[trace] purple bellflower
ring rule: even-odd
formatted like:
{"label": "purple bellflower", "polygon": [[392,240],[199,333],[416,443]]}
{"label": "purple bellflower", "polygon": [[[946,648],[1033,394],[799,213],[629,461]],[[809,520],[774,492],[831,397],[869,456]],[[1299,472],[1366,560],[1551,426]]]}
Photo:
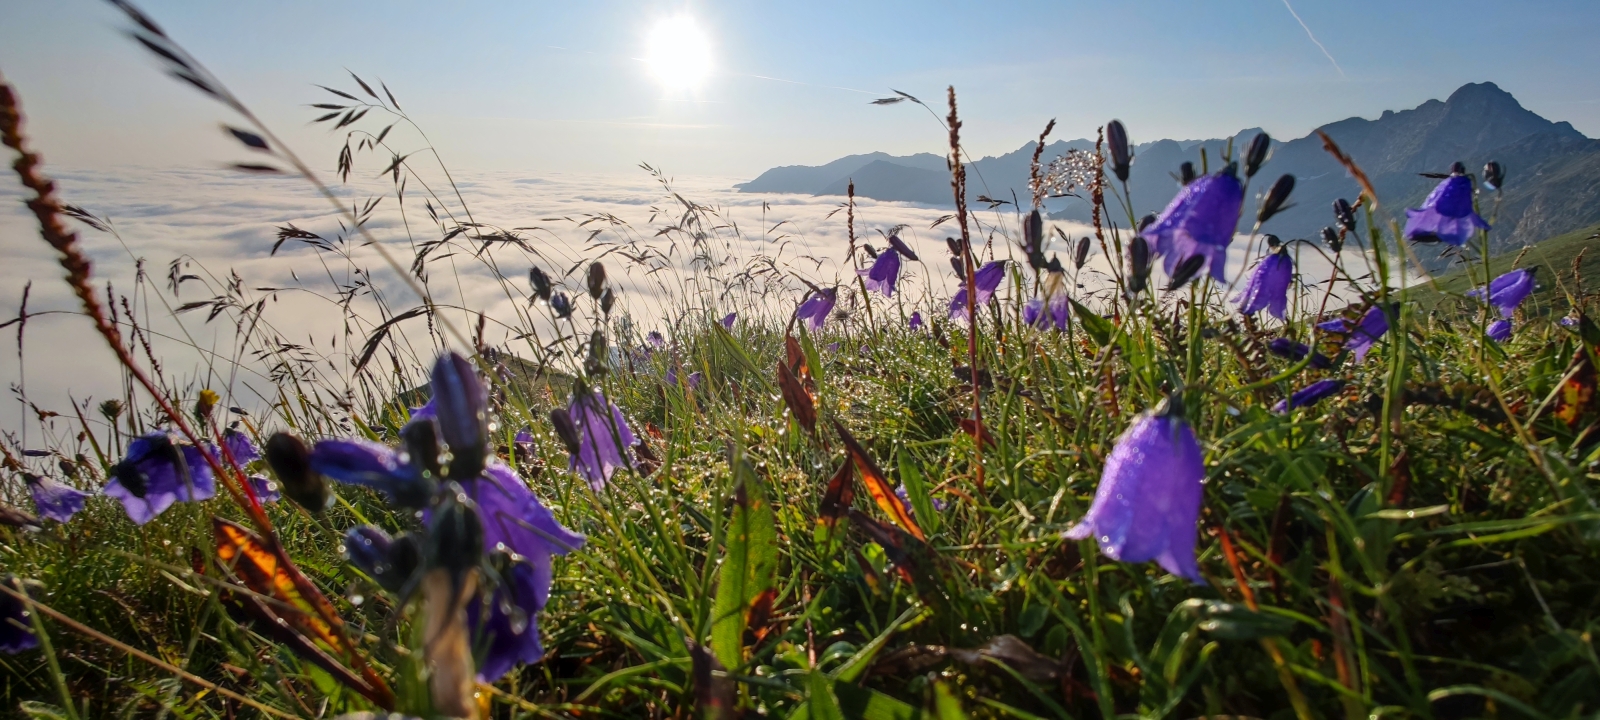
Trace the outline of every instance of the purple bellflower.
{"label": "purple bellflower", "polygon": [[720,322],[725,329],[731,330],[736,322],[738,317],[738,312],[731,312],[722,318]]}
{"label": "purple bellflower", "polygon": [[1509,340],[1512,334],[1512,326],[1510,321],[1505,319],[1501,319],[1489,325],[1486,329],[1486,335],[1491,339],[1499,343],[1503,343]]}
{"label": "purple bellflower", "polygon": [[900,252],[896,248],[891,247],[878,255],[870,268],[857,271],[859,275],[864,276],[866,287],[870,290],[879,292],[886,297],[892,297],[900,275],[902,260]]}
{"label": "purple bellflower", "polygon": [[1407,240],[1441,241],[1454,246],[1462,246],[1477,229],[1489,230],[1491,226],[1473,211],[1473,183],[1461,170],[1442,180],[1425,200],[1421,208],[1408,209],[1404,235]]}
{"label": "purple bellflower", "polygon": [[[15,654],[38,647],[39,642],[34,633],[30,613],[22,601],[6,593],[0,593],[0,652]],[[14,577],[7,577],[2,581],[12,589],[16,589],[18,583]]]}
{"label": "purple bellflower", "polygon": [[[406,507],[421,507],[431,498],[434,483],[427,476],[423,464],[426,458],[416,457],[411,451],[401,452],[383,444],[359,438],[323,440],[316,442],[309,454],[310,470],[342,483],[363,486],[383,492],[393,503]],[[406,427],[428,427],[417,423],[431,423],[432,419],[422,418]]]}
{"label": "purple bellflower", "polygon": [[[975,271],[973,280],[976,290],[974,307],[980,307],[989,302],[1005,276],[1005,260],[988,262]],[[960,288],[952,299],[949,306],[949,318],[954,319],[967,319],[967,286],[964,280]]]}
{"label": "purple bellflower", "polygon": [[1220,282],[1224,277],[1227,249],[1233,238],[1243,204],[1243,187],[1238,178],[1236,168],[1230,164],[1225,170],[1198,178],[1184,187],[1154,222],[1139,234],[1153,243],[1156,254],[1164,258],[1164,267],[1167,274],[1173,276],[1179,265],[1195,255],[1208,257],[1212,277]]}
{"label": "purple bellflower", "polygon": [[472,602],[468,609],[468,620],[474,631],[475,645],[486,645],[484,659],[478,669],[478,680],[492,683],[518,664],[536,662],[544,656],[536,619],[547,603],[553,576],[552,557],[582,548],[587,538],[562,526],[515,473],[497,460],[491,460],[482,475],[461,485],[475,503],[483,524],[485,553],[505,552],[511,560],[510,569],[502,574],[488,602]]}
{"label": "purple bellflower", "polygon": [[597,390],[588,390],[580,387],[574,393],[567,409],[577,443],[577,450],[571,454],[569,464],[571,469],[583,475],[595,491],[600,490],[618,468],[631,467],[626,450],[636,444],[637,440],[621,410]]}
{"label": "purple bellflower", "polygon": [[1042,298],[1033,298],[1023,307],[1023,319],[1025,324],[1041,329],[1053,328],[1058,331],[1066,331],[1070,315],[1070,307],[1065,294],[1059,294],[1047,302]]}
{"label": "purple bellflower", "polygon": [[1177,404],[1169,400],[1169,407],[1139,417],[1117,441],[1107,462],[1087,516],[1065,533],[1065,538],[1082,540],[1093,537],[1107,557],[1130,564],[1152,560],[1173,574],[1197,583],[1203,582],[1196,560],[1195,547],[1205,474],[1201,450],[1189,425],[1171,406]]}
{"label": "purple bellflower", "polygon": [[689,374],[687,378],[687,384],[691,390],[698,390],[702,383],[704,377],[702,371],[696,371]]}
{"label": "purple bellflower", "polygon": [[[1282,337],[1278,337],[1270,341],[1267,346],[1268,351],[1277,356],[1290,359],[1297,362],[1312,352],[1310,346]],[[1320,353],[1314,353],[1309,364],[1313,368],[1326,369],[1332,366],[1331,360]]]}
{"label": "purple bellflower", "polygon": [[646,336],[646,341],[653,349],[662,349],[665,345],[665,337],[658,331],[650,331]]}
{"label": "purple bellflower", "polygon": [[130,442],[125,458],[111,469],[112,480],[105,486],[104,493],[122,502],[130,520],[143,526],[177,501],[198,501],[213,498],[215,491],[214,477],[200,450],[190,445],[177,443],[166,431],[158,431],[134,439]]}
{"label": "purple bellflower", "polygon": [[1373,306],[1366,314],[1357,326],[1352,330],[1346,346],[1353,354],[1357,363],[1364,362],[1366,356],[1377,340],[1387,333],[1389,326],[1387,315],[1381,307]]}
{"label": "purple bellflower", "polygon": [[1535,287],[1535,268],[1515,269],[1496,278],[1488,285],[1487,289],[1480,287],[1469,291],[1466,295],[1482,300],[1495,307],[1505,319],[1512,317],[1517,307],[1530,296]]}
{"label": "purple bellflower", "polygon": [[1281,321],[1285,318],[1288,292],[1294,273],[1293,261],[1284,250],[1271,253],[1261,260],[1246,282],[1240,294],[1234,298],[1234,302],[1240,304],[1240,312],[1248,316],[1264,309]]}
{"label": "purple bellflower", "polygon": [[1567,316],[1563,316],[1558,322],[1561,326],[1569,328],[1577,326],[1579,322],[1578,318],[1569,315]]}
{"label": "purple bellflower", "polygon": [[908,320],[908,329],[913,330],[921,330],[925,324],[920,311],[914,311]]}
{"label": "purple bellflower", "polygon": [[248,435],[238,430],[230,428],[223,433],[223,444],[233,459],[241,468],[261,458],[261,454],[259,449]]}
{"label": "purple bellflower", "polygon": [[834,307],[837,299],[837,288],[828,288],[813,291],[796,311],[796,317],[805,321],[811,332],[819,332]]}
{"label": "purple bellflower", "polygon": [[64,523],[69,522],[73,516],[84,509],[85,501],[91,494],[76,489],[58,482],[51,478],[25,473],[24,477],[39,515],[45,518]]}
{"label": "purple bellflower", "polygon": [[252,475],[247,478],[254,491],[259,502],[266,503],[276,502],[281,499],[281,491],[277,483],[268,477],[261,475]]}
{"label": "purple bellflower", "polygon": [[1291,394],[1289,398],[1276,404],[1272,410],[1281,414],[1298,407],[1308,407],[1322,400],[1339,392],[1345,386],[1343,381],[1332,379],[1323,379],[1315,382]]}

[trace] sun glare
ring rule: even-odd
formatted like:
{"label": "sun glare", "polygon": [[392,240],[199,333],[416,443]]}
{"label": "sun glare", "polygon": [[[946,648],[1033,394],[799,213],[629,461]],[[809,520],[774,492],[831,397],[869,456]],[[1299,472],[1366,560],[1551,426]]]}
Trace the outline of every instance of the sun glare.
{"label": "sun glare", "polygon": [[711,69],[711,57],[708,39],[693,19],[687,16],[678,16],[660,21],[650,32],[646,47],[645,62],[652,75],[668,89],[693,89],[703,83]]}

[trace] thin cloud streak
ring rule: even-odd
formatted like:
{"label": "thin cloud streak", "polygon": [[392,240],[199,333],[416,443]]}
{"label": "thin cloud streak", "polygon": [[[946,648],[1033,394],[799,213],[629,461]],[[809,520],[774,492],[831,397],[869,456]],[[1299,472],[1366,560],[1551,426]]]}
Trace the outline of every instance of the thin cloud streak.
{"label": "thin cloud streak", "polygon": [[1305,31],[1310,39],[1331,62],[1342,77],[1347,76],[1336,60],[1327,49],[1315,36],[1312,31],[1302,18],[1297,13],[1288,0],[1282,0],[1284,5],[1295,19]]}

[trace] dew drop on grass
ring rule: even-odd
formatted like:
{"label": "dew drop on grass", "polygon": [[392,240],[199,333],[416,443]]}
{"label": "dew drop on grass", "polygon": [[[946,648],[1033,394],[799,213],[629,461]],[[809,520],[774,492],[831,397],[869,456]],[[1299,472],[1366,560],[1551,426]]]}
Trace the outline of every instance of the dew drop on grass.
{"label": "dew drop on grass", "polygon": [[517,607],[513,607],[511,611],[508,615],[510,622],[511,631],[515,635],[520,635],[528,629],[529,625],[529,615]]}

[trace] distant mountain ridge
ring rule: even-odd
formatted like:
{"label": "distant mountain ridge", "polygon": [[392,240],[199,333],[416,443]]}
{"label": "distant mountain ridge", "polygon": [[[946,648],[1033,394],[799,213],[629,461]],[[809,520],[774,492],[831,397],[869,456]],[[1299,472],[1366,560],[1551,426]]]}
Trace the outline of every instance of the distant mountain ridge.
{"label": "distant mountain ridge", "polygon": [[[1600,141],[1584,136],[1566,122],[1553,122],[1522,107],[1511,94],[1489,82],[1464,85],[1444,100],[1430,100],[1410,110],[1386,111],[1377,119],[1349,118],[1320,127],[1365,170],[1380,196],[1382,219],[1403,219],[1403,208],[1417,206],[1436,183],[1418,173],[1444,172],[1458,160],[1475,173],[1490,159],[1507,168],[1507,181],[1497,209],[1492,195],[1483,196],[1484,211],[1496,225],[1490,236],[1497,250],[1525,245],[1558,234],[1600,222]],[[859,197],[953,206],[946,159],[929,153],[897,157],[882,153],[849,156],[819,167],[795,166],[775,168],[735,188],[754,193],[842,194],[853,178]],[[1355,199],[1360,188],[1325,151],[1315,131],[1305,137],[1274,142],[1272,157],[1252,183],[1246,216],[1252,214],[1256,196],[1282,173],[1297,177],[1291,207],[1272,219],[1263,230],[1287,238],[1316,238],[1321,227],[1332,223],[1331,203],[1338,198]],[[1128,185],[1136,216],[1160,211],[1180,189],[1173,177],[1186,159],[1200,168],[1202,151],[1215,170],[1230,139],[1191,141],[1158,140],[1137,146]],[[1019,198],[1026,206],[1028,173],[1035,144],[1031,142],[1008,154],[981,158],[969,164],[969,202],[983,194],[1001,201]],[[1068,198],[1049,201],[1047,208],[1056,219],[1089,221],[1090,209],[1086,201]],[[1074,148],[1093,149],[1092,140],[1050,142],[1042,157],[1045,162]],[[1236,156],[1259,131],[1246,129],[1233,137]]]}

